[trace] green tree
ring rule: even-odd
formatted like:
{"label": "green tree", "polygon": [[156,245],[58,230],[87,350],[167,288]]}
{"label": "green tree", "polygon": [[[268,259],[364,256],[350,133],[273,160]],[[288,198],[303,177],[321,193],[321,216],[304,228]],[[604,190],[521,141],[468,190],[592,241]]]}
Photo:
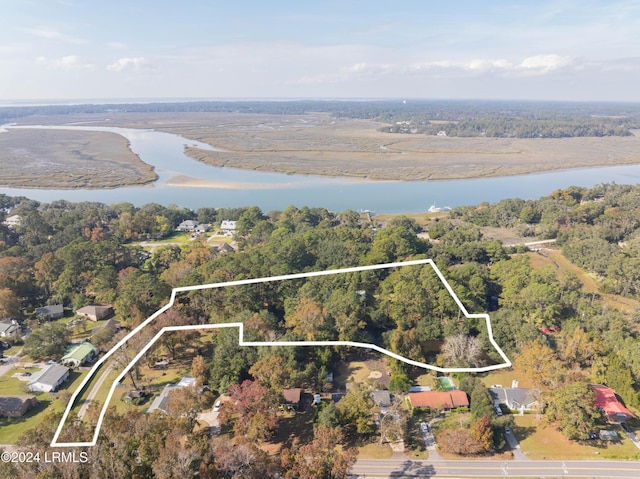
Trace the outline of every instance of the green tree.
{"label": "green tree", "polygon": [[600,413],[594,405],[596,394],[589,386],[586,382],[577,382],[561,388],[557,388],[554,392],[549,401],[547,412],[547,416],[551,422],[555,423],[558,428],[568,439],[578,439],[583,440],[588,438],[589,432],[593,431],[597,421],[601,418]]}
{"label": "green tree", "polygon": [[24,341],[23,353],[27,355],[35,361],[39,361],[55,359],[60,359],[64,354],[71,334],[65,325],[60,323],[46,323],[39,328],[34,330],[31,334],[27,335]]}

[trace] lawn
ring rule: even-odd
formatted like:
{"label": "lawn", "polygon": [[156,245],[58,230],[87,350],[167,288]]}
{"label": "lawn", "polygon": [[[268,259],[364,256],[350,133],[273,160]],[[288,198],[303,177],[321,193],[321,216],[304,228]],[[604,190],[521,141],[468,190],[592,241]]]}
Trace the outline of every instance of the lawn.
{"label": "lawn", "polygon": [[[37,393],[36,396],[40,404],[30,411],[22,418],[6,419],[7,418],[0,419],[0,444],[14,444],[25,431],[35,428],[42,420],[47,411],[61,411],[66,407],[66,403],[60,399],[52,397],[49,393]],[[13,373],[26,371],[31,372],[37,371],[37,369],[31,368],[27,369],[21,368],[14,368],[6,374],[0,380],[0,387],[5,387],[0,394],[16,394],[21,395],[30,394],[19,390],[20,383],[25,384],[15,378],[10,378]],[[86,373],[85,371],[73,371],[70,375],[70,381],[65,382],[61,390],[71,392],[75,390]]]}
{"label": "lawn", "polygon": [[518,380],[518,387],[523,388],[531,388],[532,386],[523,375],[523,374],[513,368],[509,368],[509,369],[493,371],[482,377],[479,379],[488,387],[495,385],[501,385],[506,388],[510,388],[513,380]]}
{"label": "lawn", "polygon": [[379,442],[376,442],[357,447],[358,453],[358,459],[388,459],[392,457],[393,452],[389,444],[380,445]]}
{"label": "lawn", "polygon": [[514,416],[515,425],[513,431],[520,442],[522,451],[531,459],[565,459],[570,460],[603,458],[607,459],[636,458],[640,457],[640,452],[622,432],[618,426],[610,426],[622,436],[621,442],[609,442],[597,440],[582,442],[568,440],[562,433],[546,423],[539,415],[525,415],[523,416]]}

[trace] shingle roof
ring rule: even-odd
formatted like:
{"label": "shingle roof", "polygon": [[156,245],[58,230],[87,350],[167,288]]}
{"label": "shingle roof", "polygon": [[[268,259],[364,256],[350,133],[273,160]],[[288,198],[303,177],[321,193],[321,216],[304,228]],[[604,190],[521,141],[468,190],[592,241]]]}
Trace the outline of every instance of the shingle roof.
{"label": "shingle roof", "polygon": [[41,372],[36,378],[29,382],[29,385],[36,383],[39,383],[51,386],[57,385],[59,381],[69,370],[69,368],[56,364],[52,364]]}
{"label": "shingle roof", "polygon": [[301,388],[291,388],[289,389],[284,389],[282,393],[285,403],[292,404],[297,404],[300,402],[302,390]]}
{"label": "shingle roof", "polygon": [[456,390],[450,391],[430,391],[410,393],[409,395],[411,403],[413,407],[427,407],[431,409],[450,409],[458,407],[469,407],[469,401],[465,391]]}

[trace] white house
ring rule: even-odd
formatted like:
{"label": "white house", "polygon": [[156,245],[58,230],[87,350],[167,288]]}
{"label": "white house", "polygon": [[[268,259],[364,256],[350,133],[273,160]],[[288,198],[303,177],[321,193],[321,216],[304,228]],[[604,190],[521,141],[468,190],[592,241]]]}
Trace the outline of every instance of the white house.
{"label": "white house", "polygon": [[1,320],[0,321],[0,337],[5,338],[14,337],[18,337],[20,334],[22,329],[19,323],[15,320],[11,318],[6,318]]}
{"label": "white house", "polygon": [[221,223],[220,229],[224,232],[232,233],[235,232],[236,228],[236,221],[228,220],[223,220]]}
{"label": "white house", "polygon": [[16,226],[20,226],[21,224],[22,218],[18,215],[13,215],[3,220],[3,224],[12,228]]}
{"label": "white house", "polygon": [[176,230],[179,231],[186,231],[191,232],[195,231],[199,224],[201,224],[197,221],[193,220],[184,220],[177,226]]}
{"label": "white house", "polygon": [[28,384],[29,390],[33,392],[55,392],[59,387],[63,383],[68,379],[70,370],[69,368],[57,364],[53,364],[42,370],[34,379],[32,379]]}

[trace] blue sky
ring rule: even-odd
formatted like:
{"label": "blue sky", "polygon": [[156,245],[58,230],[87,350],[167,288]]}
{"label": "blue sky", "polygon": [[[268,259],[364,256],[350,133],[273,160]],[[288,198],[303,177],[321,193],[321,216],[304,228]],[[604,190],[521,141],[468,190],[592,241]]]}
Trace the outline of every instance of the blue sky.
{"label": "blue sky", "polygon": [[0,100],[34,99],[141,98],[485,98],[602,101],[640,101],[640,1],[414,1],[243,1],[29,0],[0,0]]}

